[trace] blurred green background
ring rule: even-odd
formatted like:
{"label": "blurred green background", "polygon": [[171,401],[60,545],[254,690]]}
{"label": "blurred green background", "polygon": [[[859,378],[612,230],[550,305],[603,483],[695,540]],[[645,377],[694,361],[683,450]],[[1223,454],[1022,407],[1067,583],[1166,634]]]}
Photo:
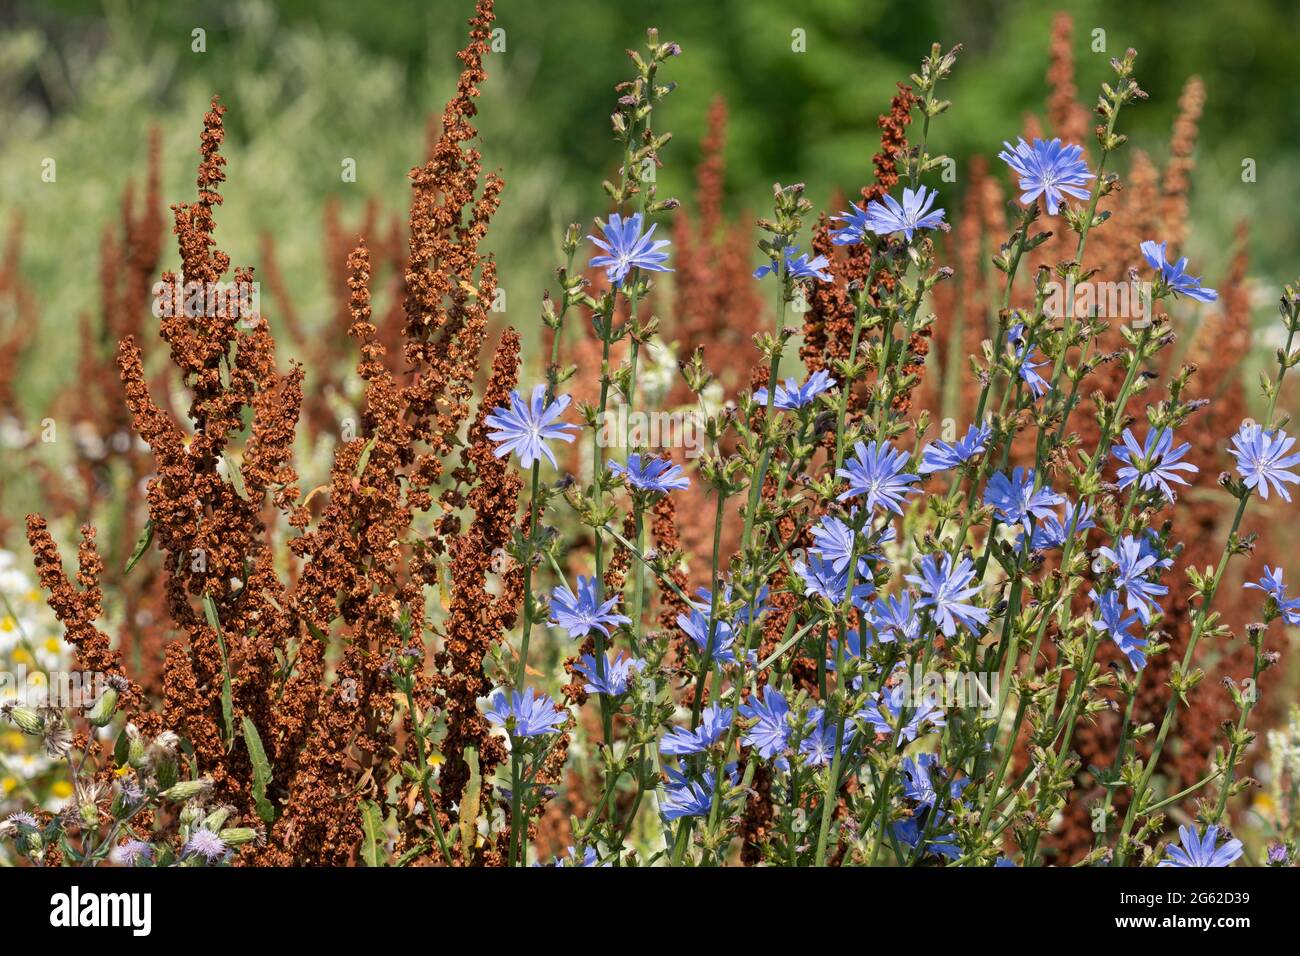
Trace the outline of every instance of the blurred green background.
{"label": "blurred green background", "polygon": [[[830,0],[797,3],[774,0],[506,0],[497,11],[507,50],[492,57],[479,120],[485,162],[506,177],[507,197],[491,233],[513,322],[527,328],[555,260],[561,227],[607,211],[599,184],[617,159],[607,124],[614,84],[629,73],[623,49],[641,45],[647,25],[684,47],[666,74],[680,85],[657,122],[676,136],[665,152],[660,194],[688,198],[708,106],[717,93],[729,102],[728,202],[734,211],[766,211],[772,181],[805,181],[819,207],[866,182],[879,136],[873,120],[934,41],[966,47],[946,94],[955,103],[930,142],[962,164],[975,152],[991,156],[1021,129],[1024,112],[1044,112],[1051,18],[1058,8],[1073,13],[1079,97],[1091,105],[1110,59],[1131,45],[1139,50],[1138,78],[1151,100],[1125,113],[1122,125],[1136,143],[1163,161],[1182,83],[1196,72],[1209,88],[1198,149],[1190,251],[1209,285],[1222,276],[1236,220],[1251,219],[1252,274],[1266,278],[1261,298],[1300,270],[1292,192],[1300,174],[1300,108],[1294,63],[1293,6],[1261,0],[1160,10],[1117,0],[1063,3]],[[143,175],[147,132],[156,123],[164,136],[164,195],[168,202],[191,199],[202,113],[213,91],[227,104],[229,179],[217,237],[236,263],[258,264],[258,233],[273,233],[287,282],[308,322],[328,314],[320,227],[323,200],[337,195],[349,224],[358,220],[367,197],[378,196],[390,212],[405,209],[407,170],[422,157],[426,117],[440,110],[454,83],[470,0],[368,3],[342,0],[135,4],[121,0],[0,3],[0,218],[21,210],[27,222],[23,272],[38,296],[42,321],[24,371],[23,399],[35,413],[72,374],[77,313],[94,310],[100,229],[114,217],[124,184]],[[357,160],[357,183],[342,183],[339,164],[347,157]],[[1258,182],[1240,181],[1244,158],[1257,162]],[[57,161],[57,183],[41,182],[41,162]],[[206,53],[191,52],[193,29],[206,30]],[[806,32],[806,52],[791,51],[795,29]],[[1104,30],[1105,53],[1092,53],[1093,30]]]}

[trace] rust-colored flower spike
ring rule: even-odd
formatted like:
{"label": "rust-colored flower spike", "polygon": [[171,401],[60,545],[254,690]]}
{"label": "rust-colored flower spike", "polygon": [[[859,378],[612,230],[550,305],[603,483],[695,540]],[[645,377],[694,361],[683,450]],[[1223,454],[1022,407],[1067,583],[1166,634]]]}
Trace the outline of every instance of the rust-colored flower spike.
{"label": "rust-colored flower spike", "polygon": [[[870,251],[866,245],[850,246],[846,252],[833,244],[830,236],[831,221],[823,214],[814,229],[812,244],[814,254],[830,258],[834,282],[814,284],[805,315],[801,356],[811,372],[830,367],[831,361],[847,358],[852,337],[854,309],[848,288],[851,283],[866,281],[870,266]],[[909,85],[899,83],[888,112],[878,117],[877,124],[881,130],[881,149],[873,158],[875,180],[862,188],[860,203],[863,207],[882,198],[899,182],[899,163],[908,150],[906,128],[912,119],[911,112],[918,99]],[[865,402],[866,389],[855,389],[850,396],[850,408],[859,411]],[[890,288],[893,278],[883,269],[872,292]]]}
{"label": "rust-colored flower spike", "polygon": [[[517,332],[507,327],[495,352],[491,375],[461,455],[462,463],[453,476],[458,484],[471,487],[466,503],[476,516],[466,529],[450,538],[451,597],[442,650],[436,656],[435,686],[445,715],[446,731],[441,748],[445,760],[440,779],[441,812],[450,815],[460,798],[471,773],[464,755],[468,746],[476,748],[482,779],[486,781],[508,754],[475,703],[492,689],[482,664],[489,651],[513,627],[522,603],[522,569],[505,557],[517,526],[516,515],[522,480],[507,460],[496,457],[485,419],[495,408],[506,404],[517,383],[520,344]],[[501,591],[496,597],[488,589],[489,574],[503,577]],[[491,788],[486,786],[480,804],[489,806]]]}
{"label": "rust-colored flower spike", "polygon": [[[492,0],[478,0],[475,16],[470,19],[470,43],[458,54],[464,64],[455,95],[444,109],[441,133],[432,147],[429,160],[411,172],[413,192],[409,216],[409,254],[405,271],[405,355],[414,376],[403,396],[414,440],[430,449],[420,455],[410,478],[415,489],[426,491],[440,481],[443,460],[451,453],[459,428],[468,415],[474,376],[487,330],[488,310],[497,292],[495,264],[478,249],[499,204],[503,181],[493,173],[482,177],[480,152],[466,144],[478,134],[472,123],[480,84],[486,77],[482,62],[489,50],[490,31],[494,17]],[[427,508],[431,501],[427,496],[413,499],[417,507]]]}
{"label": "rust-colored flower spike", "polygon": [[22,412],[17,399],[16,385],[23,358],[32,343],[31,329],[35,327],[35,299],[23,282],[19,270],[22,249],[23,221],[21,214],[15,213],[10,220],[2,259],[0,259],[0,302],[9,306],[0,314],[7,313],[11,316],[7,322],[0,323],[0,417],[22,422]]}
{"label": "rust-colored flower spike", "polygon": [[[394,704],[384,669],[403,649],[401,617],[405,612],[411,633],[422,633],[425,624],[421,590],[404,577],[401,542],[408,534],[412,516],[403,499],[399,474],[401,450],[407,445],[408,431],[401,419],[397,389],[383,363],[383,351],[371,322],[369,253],[363,241],[349,254],[350,334],[361,343],[361,359],[357,371],[366,384],[363,434],[337,448],[332,471],[328,505],[318,525],[293,542],[293,551],[307,560],[291,599],[296,612],[311,625],[302,652],[306,665],[292,691],[293,726],[284,726],[286,736],[307,738],[294,774],[286,782],[288,802],[273,831],[268,860],[285,864],[305,862],[340,865],[348,862],[359,842],[362,778],[369,775],[369,786],[380,792],[386,786]],[[316,635],[327,634],[337,608],[349,633],[331,686],[321,687],[325,648]]]}
{"label": "rust-colored flower spike", "polygon": [[[701,142],[701,159],[696,169],[696,223],[684,208],[673,221],[673,240],[676,250],[672,332],[680,355],[689,355],[699,346],[722,350],[748,347],[754,334],[766,326],[764,299],[752,277],[751,244],[748,227],[743,221],[728,221],[724,215],[726,122],[727,112],[724,98],[717,96],[709,109],[707,133]],[[725,365],[719,372],[719,381],[728,396],[749,385],[735,365]],[[693,400],[684,381],[678,381],[669,397],[668,404],[687,404]],[[599,289],[605,283],[603,273],[599,273]]]}
{"label": "rust-colored flower spike", "polygon": [[1091,118],[1088,111],[1078,100],[1078,92],[1075,82],[1075,61],[1073,51],[1074,20],[1068,13],[1059,12],[1053,17],[1050,50],[1050,63],[1046,78],[1050,89],[1047,115],[1053,134],[1067,143],[1080,145],[1087,151],[1090,146]]}
{"label": "rust-colored flower spike", "polygon": [[[275,346],[264,319],[239,295],[218,303],[210,294],[226,273],[230,258],[215,245],[212,209],[221,202],[224,160],[220,155],[223,108],[214,100],[204,122],[196,204],[173,206],[184,280],[202,292],[202,308],[187,307],[187,293],[174,287],[159,329],[193,397],[189,415],[193,431],[190,438],[151,398],[139,349],[130,335],[119,346],[118,363],[134,428],[151,448],[155,472],[147,491],[154,541],[165,553],[167,608],[174,625],[188,636],[188,647],[169,646],[164,671],[165,718],[192,742],[200,768],[212,777],[222,797],[242,812],[251,812],[249,760],[229,747],[235,732],[222,704],[222,689],[229,678],[235,715],[249,718],[271,744],[292,748],[299,741],[271,731],[284,714],[264,690],[280,667],[275,654],[291,655],[299,624],[285,609],[289,599],[272,563],[262,511],[265,500],[288,512],[297,498],[296,477],[289,458],[301,397],[301,369],[280,378],[274,362]],[[248,412],[252,421],[240,464],[228,446],[232,436],[243,433]],[[252,289],[253,270],[235,270],[235,289]],[[292,760],[276,766],[288,773]],[[213,612],[222,634],[208,620]]]}
{"label": "rust-colored flower spike", "polygon": [[120,696],[120,705],[127,716],[144,733],[151,733],[160,728],[157,715],[147,711],[139,685],[128,679],[118,650],[113,649],[109,636],[95,626],[95,622],[102,612],[103,593],[100,584],[103,565],[95,546],[95,528],[82,526],[75,587],[65,574],[62,559],[44,518],[36,513],[26,517],[27,535],[40,585],[48,593],[47,602],[65,629],[65,638],[75,649],[76,665],[83,670],[125,679],[127,689]]}
{"label": "rust-colored flower spike", "polygon": [[1179,112],[1174,124],[1170,147],[1170,156],[1162,185],[1162,199],[1161,218],[1163,222],[1161,238],[1169,243],[1171,249],[1181,249],[1187,238],[1188,217],[1188,197],[1191,185],[1191,177],[1195,164],[1194,155],[1199,123],[1205,100],[1205,86],[1199,76],[1193,76],[1188,79],[1178,102]]}

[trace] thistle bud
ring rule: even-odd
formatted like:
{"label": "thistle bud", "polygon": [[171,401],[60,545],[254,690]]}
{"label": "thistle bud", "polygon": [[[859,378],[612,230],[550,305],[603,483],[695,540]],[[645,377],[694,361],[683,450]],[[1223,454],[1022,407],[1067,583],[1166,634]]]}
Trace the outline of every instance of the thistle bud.
{"label": "thistle bud", "polygon": [[200,778],[200,779],[175,783],[160,792],[160,796],[166,799],[178,802],[186,801],[202,795],[210,789],[212,784],[210,778]]}
{"label": "thistle bud", "polygon": [[119,693],[117,689],[110,685],[104,691],[94,705],[86,714],[86,719],[93,725],[97,727],[103,727],[110,723],[116,710],[119,699]]}
{"label": "thistle bud", "polygon": [[252,842],[262,845],[265,839],[264,832],[259,829],[247,827],[224,828],[219,831],[220,839],[228,846],[236,846]]}
{"label": "thistle bud", "polygon": [[0,711],[24,733],[34,736],[38,736],[42,734],[44,727],[43,722],[38,713],[33,709],[13,704],[6,704]]}
{"label": "thistle bud", "polygon": [[204,827],[215,832],[220,830],[231,814],[232,810],[229,806],[222,806],[206,816],[203,822]]}

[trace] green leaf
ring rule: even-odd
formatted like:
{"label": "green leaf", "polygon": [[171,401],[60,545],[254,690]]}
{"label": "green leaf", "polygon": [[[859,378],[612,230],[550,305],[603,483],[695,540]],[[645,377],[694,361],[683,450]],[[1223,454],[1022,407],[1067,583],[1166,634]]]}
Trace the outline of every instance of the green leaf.
{"label": "green leaf", "polygon": [[215,603],[211,595],[205,592],[203,599],[204,613],[210,627],[214,630],[220,651],[222,666],[222,686],[221,703],[224,728],[224,739],[228,751],[233,747],[234,737],[233,697],[226,646]]}
{"label": "green leaf", "polygon": [[115,766],[121,767],[126,765],[129,757],[130,742],[124,727],[116,739],[113,752]]}
{"label": "green leaf", "polygon": [[152,518],[146,521],[145,526],[126,565],[123,574],[129,573],[148,549],[153,538],[154,528]]}
{"label": "green leaf", "polygon": [[383,846],[385,841],[382,812],[376,801],[368,800],[361,803],[361,813],[364,836],[361,856],[368,867],[381,867],[385,865]]}
{"label": "green leaf", "polygon": [[223,454],[222,458],[226,466],[231,483],[237,495],[244,500],[250,500],[247,491],[240,467],[227,456]]}
{"label": "green leaf", "polygon": [[359,478],[363,475],[367,466],[377,439],[377,434],[369,440],[364,447],[359,458],[354,475]]}
{"label": "green leaf", "polygon": [[408,863],[417,858],[430,849],[432,844],[427,840],[423,840],[401,855],[394,863],[394,867],[405,867]]}
{"label": "green leaf", "polygon": [[268,825],[273,823],[275,818],[275,809],[266,796],[267,787],[272,777],[272,768],[266,754],[256,725],[245,715],[242,719],[243,735],[253,767],[252,794],[258,816]]}

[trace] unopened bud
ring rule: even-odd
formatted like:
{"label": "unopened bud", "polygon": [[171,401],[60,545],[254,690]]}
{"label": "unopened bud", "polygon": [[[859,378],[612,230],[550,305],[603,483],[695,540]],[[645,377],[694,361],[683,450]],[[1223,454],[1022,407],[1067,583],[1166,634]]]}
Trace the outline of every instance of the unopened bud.
{"label": "unopened bud", "polygon": [[0,711],[24,733],[35,736],[39,736],[43,732],[44,724],[38,713],[34,709],[12,704],[6,704]]}
{"label": "unopened bud", "polygon": [[187,801],[207,792],[211,786],[211,780],[207,778],[201,778],[196,780],[178,782],[166,788],[159,794],[164,798],[178,802]]}
{"label": "unopened bud", "polygon": [[86,715],[86,719],[93,725],[97,727],[103,727],[110,723],[116,710],[119,699],[119,693],[116,688],[108,686],[92,708]]}
{"label": "unopened bud", "polygon": [[220,829],[219,834],[221,840],[228,846],[236,846],[256,841],[259,845],[265,840],[264,833],[254,828],[242,827]]}

